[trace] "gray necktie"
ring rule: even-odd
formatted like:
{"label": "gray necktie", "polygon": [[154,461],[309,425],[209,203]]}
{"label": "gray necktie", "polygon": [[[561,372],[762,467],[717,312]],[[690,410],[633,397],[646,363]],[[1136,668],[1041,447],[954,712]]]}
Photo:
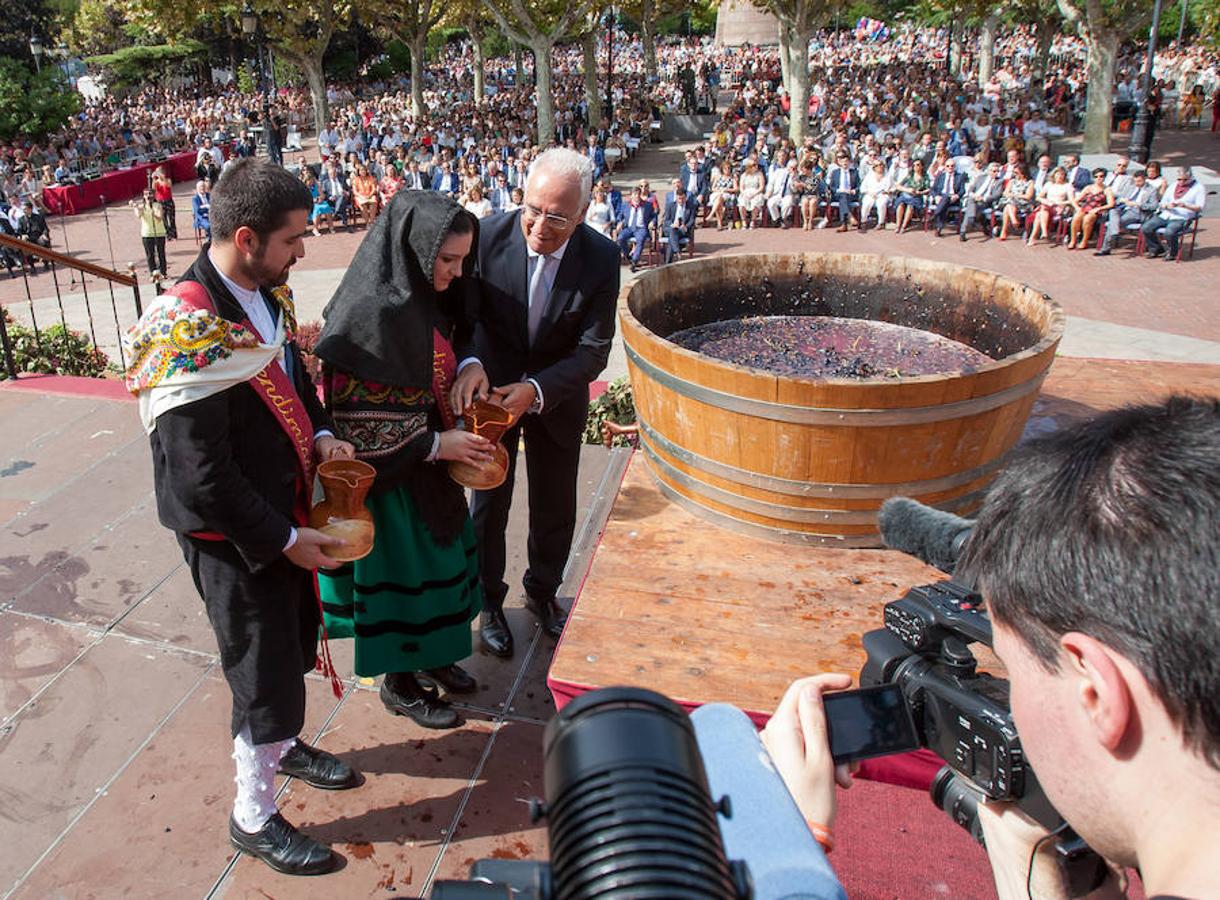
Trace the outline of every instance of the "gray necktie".
{"label": "gray necktie", "polygon": [[532,347],[550,294],[546,276],[549,266],[553,264],[553,259],[548,255],[542,255],[537,258],[529,288],[528,331],[529,341]]}

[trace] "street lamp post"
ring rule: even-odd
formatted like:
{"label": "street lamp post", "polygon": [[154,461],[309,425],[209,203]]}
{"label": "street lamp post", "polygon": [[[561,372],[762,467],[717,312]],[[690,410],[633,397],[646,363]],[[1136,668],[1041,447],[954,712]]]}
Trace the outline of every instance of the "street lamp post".
{"label": "street lamp post", "polygon": [[605,116],[609,119],[613,120],[613,95],[612,91],[613,81],[614,30],[616,20],[612,9],[605,14],[604,22],[607,32],[607,79],[605,103]]}
{"label": "street lamp post", "polygon": [[1162,0],[1155,0],[1151,25],[1145,66],[1140,79],[1140,100],[1136,117],[1131,130],[1131,139],[1128,153],[1129,157],[1141,163],[1146,163],[1150,154],[1150,112],[1148,108],[1148,98],[1151,91],[1154,65],[1161,12]]}
{"label": "street lamp post", "polygon": [[37,72],[41,73],[41,61],[45,51],[44,47],[41,40],[37,34],[32,34],[29,43],[29,49],[34,58]]}
{"label": "street lamp post", "polygon": [[257,39],[255,46],[257,63],[257,87],[261,102],[261,115],[264,138],[268,157],[277,164],[282,165],[282,157],[271,118],[264,66],[264,41],[259,29],[258,16],[248,1],[241,11],[241,30],[248,39]]}

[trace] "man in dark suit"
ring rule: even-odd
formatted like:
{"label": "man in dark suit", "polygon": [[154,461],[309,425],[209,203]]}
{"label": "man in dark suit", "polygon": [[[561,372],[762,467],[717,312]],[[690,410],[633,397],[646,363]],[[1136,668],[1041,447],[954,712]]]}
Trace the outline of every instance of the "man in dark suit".
{"label": "man in dark suit", "polygon": [[331,156],[326,162],[318,179],[319,196],[327,200],[331,203],[335,220],[344,222],[349,231],[351,210],[350,206],[351,194],[350,187],[337,159]]}
{"label": "man in dark suit", "polygon": [[[993,209],[1004,192],[1004,181],[999,162],[990,162],[986,171],[978,175],[965,195],[962,218],[959,230],[960,241],[965,241],[967,232],[981,211]],[[990,234],[990,226],[985,224],[985,230]]]}
{"label": "man in dark suit", "polygon": [[709,175],[707,169],[699,164],[693,151],[686,151],[685,160],[679,170],[679,179],[691,201],[698,206],[706,204],[709,188]]}
{"label": "man in dark suit", "polygon": [[684,187],[678,185],[666,206],[664,215],[665,219],[664,233],[666,238],[665,264],[671,263],[675,255],[679,253],[683,242],[692,238],[697,216],[697,206],[690,201],[688,193]]}
{"label": "man in dark suit", "polygon": [[[315,462],[354,456],[351,444],[335,439],[290,332],[295,325],[287,277],[300,255],[312,199],[298,178],[268,161],[246,158],[232,164],[211,193],[212,242],[171,290],[148,308],[129,346],[128,386],[139,396],[141,417],[150,436],[158,514],[161,523],[175,533],[217,639],[224,675],[232,693],[233,756],[237,764],[237,794],[229,829],[232,844],[284,873],[307,875],[332,871],[339,862],[328,847],[297,831],[275,809],[275,770],[324,789],[356,787],[360,777],[338,758],[300,742],[306,699],[304,674],[315,667],[320,611],[313,570],[337,565],[326,550],[344,542],[304,526]],[[179,349],[160,335],[187,310],[198,316],[196,338],[210,343],[191,352],[191,366],[158,365],[178,359]]]}
{"label": "man in dark suit", "polygon": [[619,282],[618,256],[614,244],[583,223],[591,186],[591,162],[575,151],[555,147],[534,161],[521,210],[489,217],[479,224],[479,264],[482,294],[477,324],[470,345],[456,348],[461,362],[453,394],[456,408],[464,408],[472,397],[489,391],[520,418],[503,439],[511,457],[507,480],[498,489],[474,492],[472,516],[480,551],[480,575],[485,599],[480,631],[484,651],[504,658],[512,655],[514,643],[502,610],[507,591],[505,534],[513,490],[519,436],[524,435],[529,486],[528,568],[523,579],[527,606],[547,634],[557,638],[567,617],[556,601],[575,528],[579,453],[588,406],[588,385],[604,369],[612,343]]}
{"label": "man in dark suit", "polygon": [[[630,202],[622,208],[622,227],[617,237],[617,242],[622,256],[630,262],[631,271],[635,273],[643,249],[650,236],[650,228],[655,217],[655,207],[643,196],[640,187],[635,187],[632,191]],[[634,249],[630,242],[634,241]]]}
{"label": "man in dark suit", "polygon": [[1063,167],[1067,173],[1068,182],[1072,185],[1074,191],[1079,192],[1085,187],[1092,183],[1093,178],[1089,169],[1080,165],[1080,157],[1075,154],[1067,154],[1064,159]]}
{"label": "man in dark suit", "polygon": [[[42,212],[34,206],[29,199],[23,202],[23,213],[17,235],[29,242],[48,249],[51,247],[50,228]],[[36,263],[36,256],[29,255],[27,261],[32,272]],[[45,269],[50,269],[50,260],[43,260]]]}
{"label": "man in dark suit", "polygon": [[953,208],[960,208],[966,189],[966,174],[956,171],[956,164],[953,158],[949,158],[945,163],[943,168],[933,181],[929,198],[929,208],[935,225],[937,238],[941,236],[948,212]]}
{"label": "man in dark suit", "polygon": [[849,220],[853,222],[852,205],[859,203],[859,175],[857,169],[851,165],[851,160],[847,153],[841,152],[836,157],[835,165],[830,167],[827,177],[827,186],[832,198],[832,202],[839,208],[840,224],[837,230],[841,232],[847,231]]}
{"label": "man in dark suit", "polygon": [[441,164],[440,170],[433,177],[431,189],[444,193],[451,197],[456,197],[461,188],[461,182],[457,173],[453,171],[452,164],[447,160]]}

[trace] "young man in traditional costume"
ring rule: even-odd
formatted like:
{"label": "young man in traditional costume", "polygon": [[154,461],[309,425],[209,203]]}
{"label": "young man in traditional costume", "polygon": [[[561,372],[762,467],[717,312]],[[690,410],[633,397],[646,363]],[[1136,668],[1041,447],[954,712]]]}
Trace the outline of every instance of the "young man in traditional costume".
{"label": "young man in traditional costume", "polygon": [[313,571],[338,564],[326,552],[339,541],[304,526],[317,461],[354,456],[351,444],[335,439],[294,340],[294,306],[286,283],[291,266],[300,258],[312,200],[302,184],[281,168],[249,157],[232,164],[212,191],[212,240],[169,293],[157,298],[128,336],[128,387],[138,397],[142,421],[150,436],[159,521],[175,532],[216,635],[222,666],[233,696],[232,725],[237,791],[229,832],[234,846],[289,874],[321,874],[335,869],[339,858],[326,846],[301,833],[278,814],[273,791],[276,771],[325,790],[355,787],[361,779],[346,763],[297,739],[306,709],[304,675],[318,663],[330,677],[337,696],[341,694],[324,642],[321,659],[316,652],[321,615]]}

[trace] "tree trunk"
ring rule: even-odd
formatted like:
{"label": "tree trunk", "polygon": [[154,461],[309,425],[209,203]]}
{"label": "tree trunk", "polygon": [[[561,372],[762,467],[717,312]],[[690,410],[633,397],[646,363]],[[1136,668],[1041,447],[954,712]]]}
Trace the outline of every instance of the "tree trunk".
{"label": "tree trunk", "polygon": [[788,27],[781,21],[778,22],[778,34],[779,54],[781,66],[781,76],[783,88],[791,94],[791,86],[789,60],[789,46]]}
{"label": "tree trunk", "polygon": [[962,62],[964,47],[964,42],[965,28],[955,30],[951,35],[950,46],[950,75],[957,79],[960,79],[962,68]]}
{"label": "tree trunk", "polygon": [[474,85],[474,102],[481,107],[486,102],[485,81],[485,63],[483,47],[483,34],[481,30],[471,30],[474,62],[474,71],[473,75]]}
{"label": "tree trunk", "polygon": [[789,123],[789,136],[797,147],[802,146],[808,130],[809,79],[808,51],[812,28],[803,32],[788,28],[786,54],[788,61],[789,94],[791,103]]}
{"label": "tree trunk", "polygon": [[1109,153],[1112,106],[1111,88],[1113,84],[1120,36],[1114,31],[1098,29],[1084,33],[1088,50],[1086,65],[1088,83],[1082,152],[1088,154]]}
{"label": "tree trunk", "polygon": [[978,84],[980,88],[985,87],[993,74],[995,58],[995,44],[996,28],[999,22],[999,16],[994,11],[983,20],[980,30],[980,40],[978,78]]}
{"label": "tree trunk", "polygon": [[520,44],[514,43],[513,48],[514,69],[516,86],[519,87],[524,84],[523,57],[523,49]]}
{"label": "tree trunk", "polygon": [[424,75],[426,68],[426,46],[427,32],[411,35],[408,44],[411,68],[411,105],[412,113],[417,119],[426,115],[427,111],[423,96]]}
{"label": "tree trunk", "polygon": [[554,97],[552,91],[552,77],[551,44],[544,39],[531,46],[534,56],[534,81],[536,86],[538,139],[539,146],[544,148],[553,144],[555,139]]}
{"label": "tree trunk", "polygon": [[315,132],[320,133],[326,126],[329,119],[326,83],[322,65],[322,53],[320,52],[315,56],[311,55],[296,57],[294,61],[303,71],[310,91],[315,123]]}
{"label": "tree trunk", "polygon": [[642,0],[641,31],[643,44],[645,75],[647,80],[655,81],[657,77],[656,30],[656,0]]}
{"label": "tree trunk", "polygon": [[597,54],[598,36],[598,31],[595,27],[582,36],[584,78],[588,111],[587,120],[591,129],[595,129],[600,122],[603,115],[602,103],[599,91]]}
{"label": "tree trunk", "polygon": [[1050,52],[1057,30],[1048,22],[1038,23],[1036,52],[1031,73],[1031,89],[1034,99],[1041,104],[1045,91],[1045,81]]}

